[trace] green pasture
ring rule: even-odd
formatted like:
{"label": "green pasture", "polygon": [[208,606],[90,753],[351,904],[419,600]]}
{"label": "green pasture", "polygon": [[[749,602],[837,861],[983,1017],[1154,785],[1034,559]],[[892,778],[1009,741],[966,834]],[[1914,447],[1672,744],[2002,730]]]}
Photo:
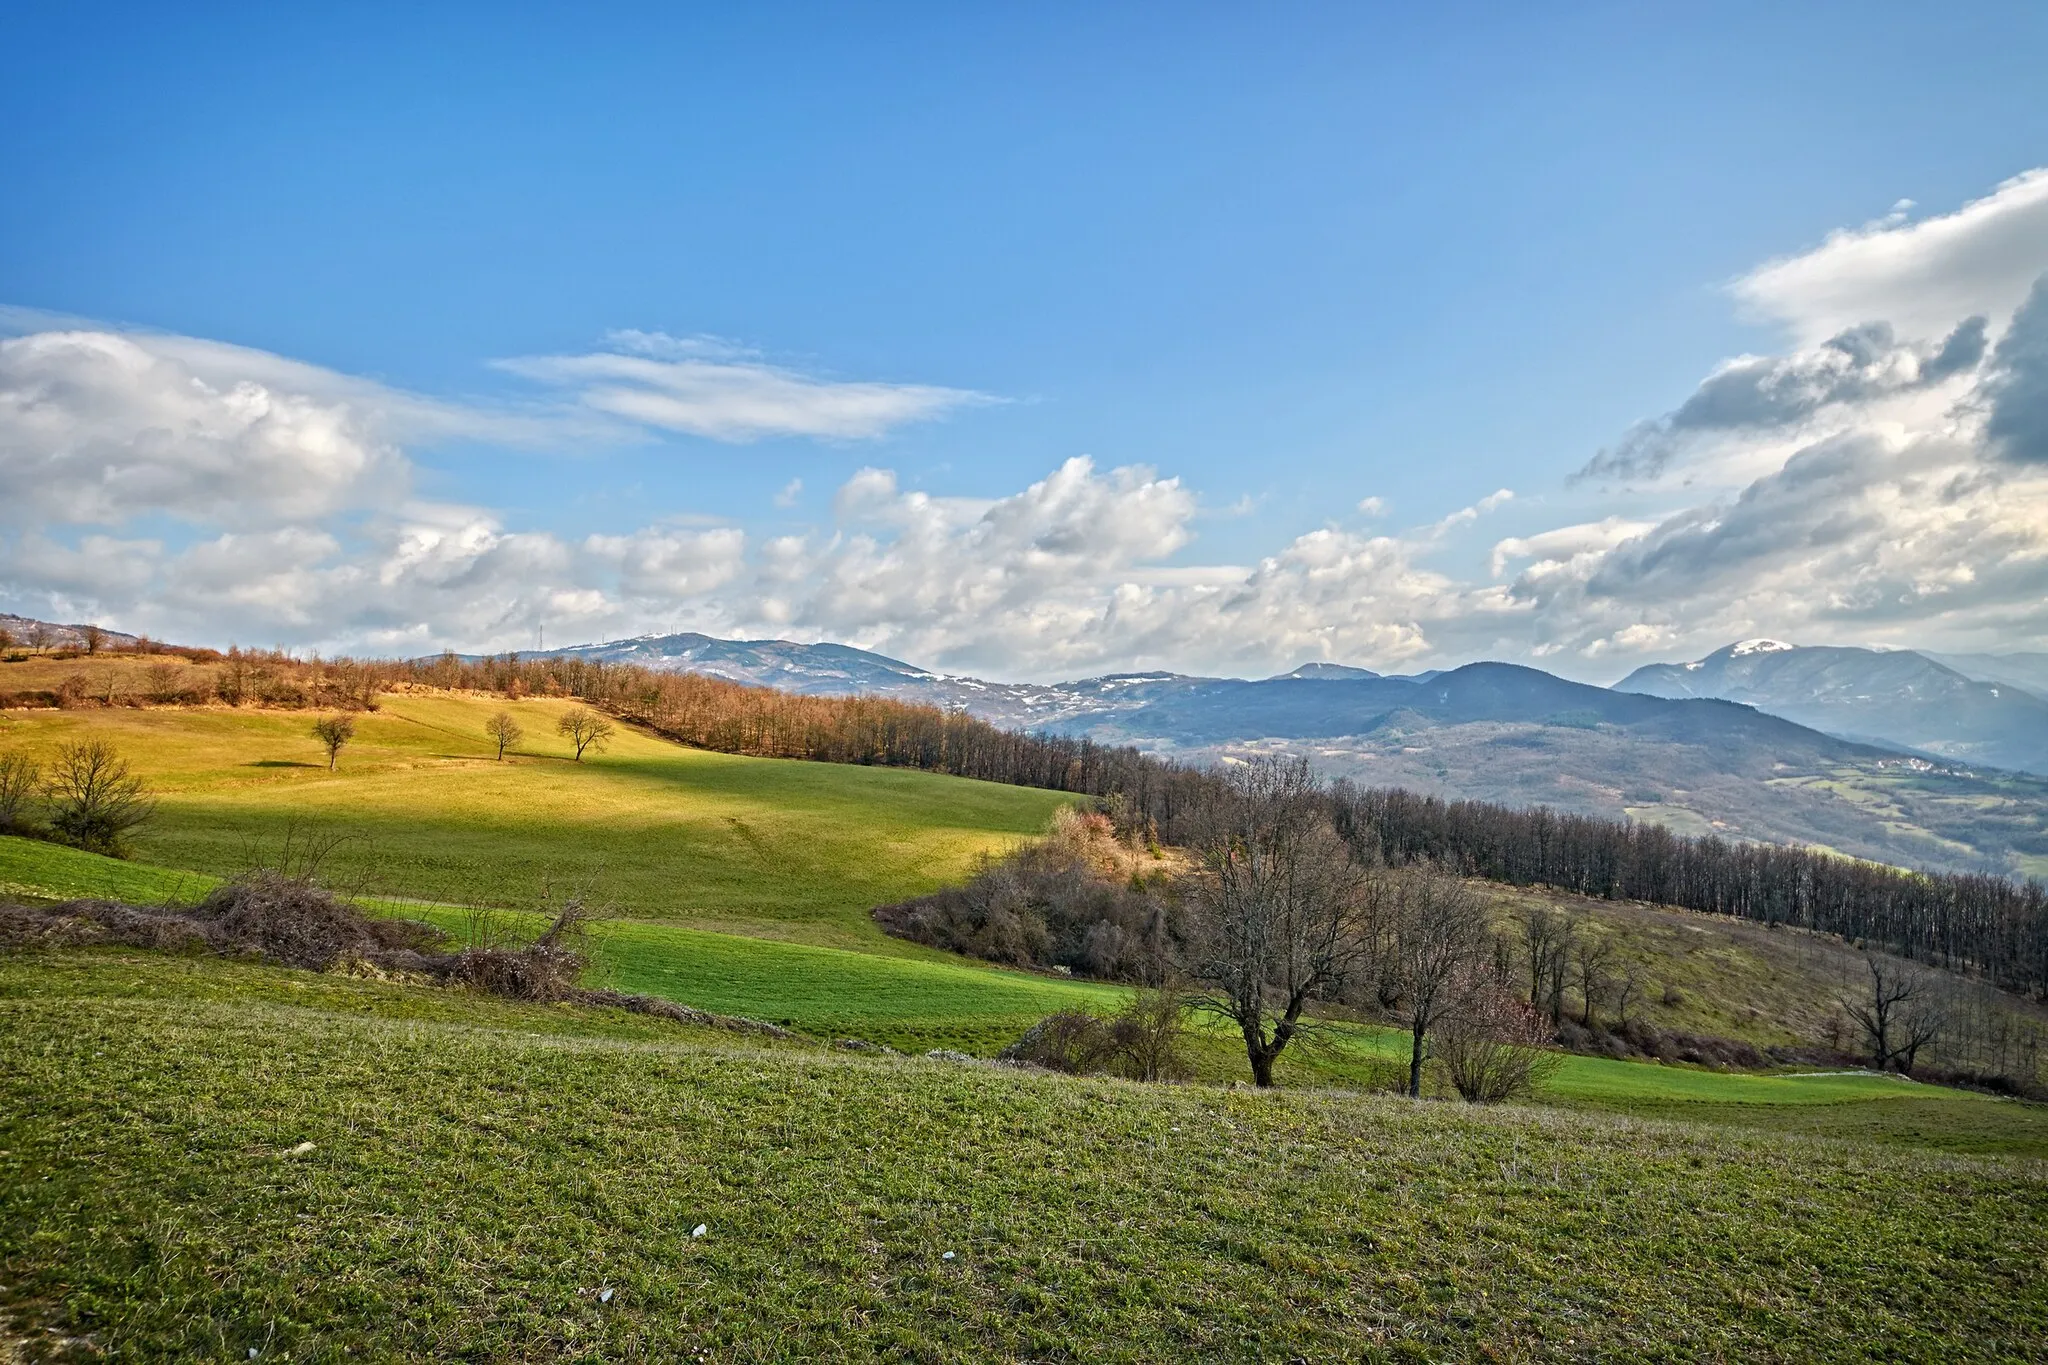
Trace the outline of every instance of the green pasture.
{"label": "green pasture", "polygon": [[1374,1096],[1133,1085],[747,1039],[607,1011],[475,1001],[458,993],[144,953],[97,950],[0,955],[0,1339],[90,1358],[153,1360],[1467,1360],[2019,1361],[2048,1353],[2048,1175],[2041,1164],[1530,1108],[1487,1110]]}
{"label": "green pasture", "polygon": [[[575,893],[636,918],[665,919],[768,937],[917,955],[874,928],[868,910],[965,878],[978,858],[1040,833],[1067,798],[1057,793],[896,769],[746,758],[689,749],[622,728],[607,753],[576,763],[553,727],[567,702],[400,693],[357,720],[358,733],[330,774],[306,713],[215,708],[0,712],[0,747],[42,751],[84,733],[112,742],[160,796],[159,814],[134,842],[138,861],[225,876],[278,854],[288,837],[346,836],[322,865],[323,880],[354,893],[514,908]],[[494,762],[482,726],[498,710],[511,710],[528,736],[505,763]]]}
{"label": "green pasture", "polygon": [[[597,925],[595,980],[618,989],[658,995],[715,1012],[777,1023],[820,1039],[858,1038],[915,1053],[939,1047],[990,1056],[1046,1014],[1063,1007],[1113,1012],[1123,996],[1118,988],[998,969],[934,954],[929,962],[708,932],[664,922],[620,919]],[[2048,1109],[1860,1073],[1817,1075],[1730,1072],[1568,1055],[1543,1090],[1546,1102],[1655,1117],[1683,1114],[1742,1126],[1788,1127],[1779,1110],[1826,1110],[1798,1121],[1809,1131],[1863,1134],[1961,1150],[2048,1155]],[[213,883],[206,877],[137,865],[21,839],[0,838],[0,893],[124,897],[143,901],[195,897]],[[1283,1085],[1384,1089],[1405,1074],[1407,1037],[1397,1030],[1342,1024],[1289,1050],[1278,1072]],[[1213,1021],[1197,1020],[1191,1050],[1198,1077],[1212,1082],[1243,1079],[1242,1051],[1233,1034]],[[471,929],[471,912],[456,906],[380,900],[370,908],[428,920],[459,938]],[[502,912],[493,916],[500,931],[535,933],[543,921],[532,913]]]}

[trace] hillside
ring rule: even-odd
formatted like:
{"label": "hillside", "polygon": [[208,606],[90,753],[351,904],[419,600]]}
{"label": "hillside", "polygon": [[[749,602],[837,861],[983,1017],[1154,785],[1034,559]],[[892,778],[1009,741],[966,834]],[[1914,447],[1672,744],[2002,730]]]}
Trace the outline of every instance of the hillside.
{"label": "hillside", "polygon": [[2048,773],[2048,701],[2010,684],[1978,681],[1925,655],[1909,650],[1797,647],[1770,641],[1743,641],[1688,663],[1645,665],[1614,685],[1616,690],[1668,698],[1714,698],[1739,702],[1833,735],[1903,746],[1943,758],[2039,774]]}
{"label": "hillside", "polygon": [[[2032,1359],[2048,1341],[2048,1288],[2033,1269],[2048,1232],[2048,1188],[2039,1165],[1682,1125],[1341,1096],[1155,1087],[774,1045],[597,1011],[485,1004],[415,988],[133,953],[66,953],[0,959],[0,1196],[0,1305],[17,1341],[131,1358],[422,1359],[1287,1359],[1294,1358],[1863,1360],[1878,1340],[1890,1360]],[[1970,1101],[1990,1119],[2012,1107]]]}
{"label": "hillside", "polygon": [[[350,889],[464,904],[530,908],[545,895],[579,894],[627,914],[837,944],[878,939],[864,916],[869,906],[961,876],[979,856],[1038,833],[1067,798],[1049,792],[892,769],[768,761],[692,750],[623,729],[605,753],[577,764],[553,726],[568,702],[419,693],[386,696],[379,711],[357,717],[357,735],[330,774],[305,712],[225,707],[0,711],[0,745],[41,753],[77,734],[104,737],[130,759],[161,797],[158,816],[135,842],[139,861],[225,876],[280,850],[292,829],[348,836],[326,858],[322,876]],[[483,722],[501,709],[512,713],[527,735],[502,764],[494,760]]]}
{"label": "hillside", "polygon": [[[708,672],[809,695],[871,694],[955,708],[999,725],[1078,736],[1199,762],[1260,749],[1306,752],[1331,774],[1437,794],[1657,822],[1680,832],[1819,846],[1878,861],[1965,871],[2048,872],[2048,779],[2020,772],[1979,770],[1969,757],[1931,758],[1903,740],[1846,739],[1747,705],[1694,697],[1668,698],[1577,684],[1534,669],[1490,662],[1397,678],[1324,663],[1260,682],[1141,672],[1050,684],[1012,684],[950,676],[841,646],[719,641],[692,634],[555,650],[555,655],[612,659],[669,671]],[[2007,691],[2004,715],[2048,705]],[[1952,674],[1965,690],[1984,687]]]}

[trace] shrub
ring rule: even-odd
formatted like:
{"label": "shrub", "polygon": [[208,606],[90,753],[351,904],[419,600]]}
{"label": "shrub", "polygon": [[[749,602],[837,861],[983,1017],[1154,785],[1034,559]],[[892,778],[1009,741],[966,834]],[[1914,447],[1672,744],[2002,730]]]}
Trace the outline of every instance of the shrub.
{"label": "shrub", "polygon": [[156,804],[127,765],[104,740],[71,741],[59,748],[47,778],[47,792],[52,808],[50,824],[58,839],[88,850],[112,854],[121,852],[127,835],[151,818]]}
{"label": "shrub", "polygon": [[1455,1092],[1468,1102],[1493,1103],[1526,1096],[1562,1062],[1557,1054],[1542,1050],[1550,1032],[1543,1016],[1494,977],[1487,976],[1464,983],[1460,1005],[1438,1025],[1434,1051],[1441,1074]]}
{"label": "shrub", "polygon": [[1119,1014],[1106,1018],[1081,1010],[1061,1010],[1045,1017],[999,1055],[1003,1059],[1070,1074],[1113,1074],[1140,1081],[1183,1080],[1189,1072],[1184,1053],[1184,1004],[1176,992],[1161,987],[1139,990]]}

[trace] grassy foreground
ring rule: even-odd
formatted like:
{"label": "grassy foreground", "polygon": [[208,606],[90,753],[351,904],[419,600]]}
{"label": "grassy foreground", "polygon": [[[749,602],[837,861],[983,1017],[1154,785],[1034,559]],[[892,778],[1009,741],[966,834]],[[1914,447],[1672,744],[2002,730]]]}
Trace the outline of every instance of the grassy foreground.
{"label": "grassy foreground", "polygon": [[[820,1039],[855,1037],[913,1053],[942,1047],[990,1057],[1047,1013],[1066,1007],[1112,1012],[1123,999],[1120,988],[1008,971],[934,953],[928,961],[707,932],[659,921],[619,920],[599,925],[595,982],[792,1027]],[[1726,1072],[1568,1055],[1540,1093],[1544,1101],[1578,1108],[1856,1137],[1961,1152],[2048,1157],[2048,1108],[1856,1072],[1819,1075]],[[212,877],[108,859],[43,843],[0,836],[0,893],[55,898],[94,896],[149,902],[197,897],[214,884]],[[1407,1038],[1393,1029],[1344,1026],[1326,1037],[1321,1047],[1297,1046],[1283,1056],[1278,1074],[1284,1086],[1388,1088],[1405,1075]],[[1243,1079],[1242,1047],[1213,1021],[1195,1032],[1190,1053],[1198,1078],[1213,1082]],[[448,906],[386,901],[370,907],[430,920],[459,935],[466,929],[467,912]],[[506,914],[513,927],[537,932],[539,916]]]}
{"label": "grassy foreground", "polygon": [[743,1041],[602,1011],[520,1007],[438,992],[203,960],[104,951],[17,954],[0,973],[0,1298],[19,1335],[45,1344],[66,1333],[126,1359],[323,1360],[1266,1359],[2032,1359],[2048,1349],[2048,1180],[2040,1166],[1665,1124],[1380,1099],[1142,1086]]}

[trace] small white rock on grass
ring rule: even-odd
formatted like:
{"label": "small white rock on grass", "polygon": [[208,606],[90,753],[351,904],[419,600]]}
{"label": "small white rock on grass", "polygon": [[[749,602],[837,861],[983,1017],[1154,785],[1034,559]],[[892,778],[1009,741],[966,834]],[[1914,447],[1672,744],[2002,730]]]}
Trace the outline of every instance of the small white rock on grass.
{"label": "small white rock on grass", "polygon": [[706,1235],[708,1231],[708,1224],[700,1223],[693,1228],[690,1234],[692,1238],[700,1238]]}

